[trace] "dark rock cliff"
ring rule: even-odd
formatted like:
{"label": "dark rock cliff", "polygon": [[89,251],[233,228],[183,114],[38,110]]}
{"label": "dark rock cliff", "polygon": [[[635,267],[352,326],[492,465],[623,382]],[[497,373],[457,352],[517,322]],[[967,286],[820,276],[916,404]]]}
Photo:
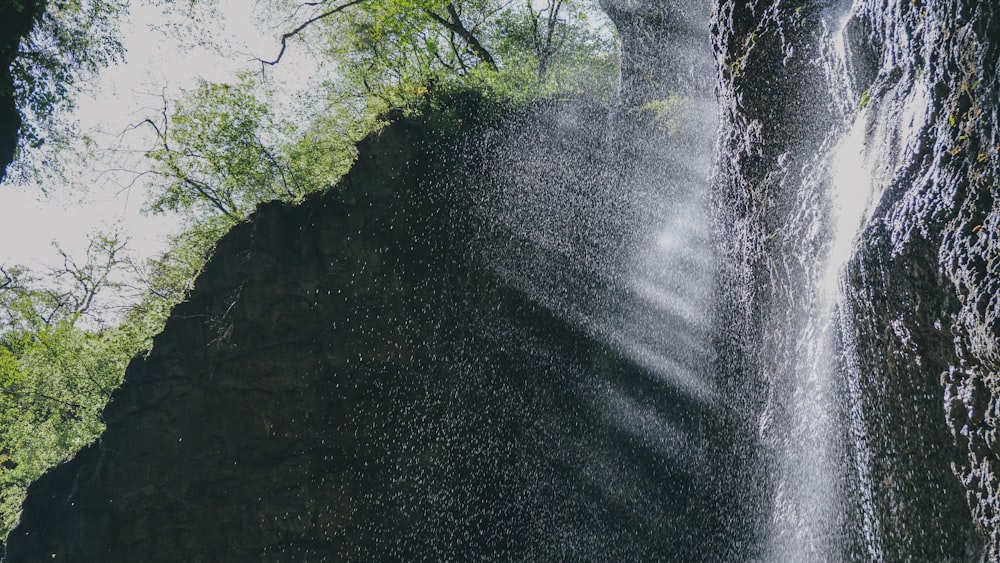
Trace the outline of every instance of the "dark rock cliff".
{"label": "dark rock cliff", "polygon": [[[876,155],[883,194],[850,268],[849,289],[867,388],[865,395],[869,426],[879,430],[872,436],[881,455],[874,461],[873,476],[882,484],[876,498],[891,545],[915,544],[942,556],[976,552],[980,533],[989,539],[989,560],[1000,558],[1000,441],[1000,211],[997,207],[1000,142],[998,63],[1000,56],[1000,7],[996,3],[969,1],[882,1],[862,2],[850,26],[856,44],[858,89],[867,89],[871,102],[868,139],[881,150]],[[895,518],[920,523],[909,530],[890,525]],[[970,507],[976,526],[961,526]]]}
{"label": "dark rock cliff", "polygon": [[[498,249],[565,279],[564,292],[581,291],[584,316],[601,305],[588,302],[586,287],[615,281],[565,275],[568,255],[528,239],[495,218],[506,202],[483,196],[503,171],[490,164],[516,153],[531,173],[550,167],[582,174],[562,182],[581,202],[600,193],[605,177],[582,177],[590,167],[614,169],[606,159],[628,157],[607,147],[608,113],[601,108],[571,102],[506,119],[502,126],[466,117],[488,113],[473,104],[448,110],[465,117],[401,120],[361,145],[358,162],[339,190],[295,206],[268,204],[223,239],[188,301],[178,306],[147,358],[136,358],[104,414],[108,428],[100,440],[31,485],[20,522],[8,538],[6,560],[135,561],[504,560],[654,559],[664,553],[695,557],[708,485],[700,470],[697,406],[683,393],[664,391],[640,366],[579,324],[568,322],[504,279],[492,256]],[[638,412],[636,424],[659,424],[660,434],[630,431],[609,421],[608,393]],[[528,129],[539,144],[525,144]]]}
{"label": "dark rock cliff", "polygon": [[707,94],[711,92],[714,78],[711,67],[710,45],[706,40],[711,3],[707,0],[601,0],[600,4],[618,29],[621,40],[621,104],[627,108],[638,107],[653,101],[669,99],[670,95],[700,93]]}

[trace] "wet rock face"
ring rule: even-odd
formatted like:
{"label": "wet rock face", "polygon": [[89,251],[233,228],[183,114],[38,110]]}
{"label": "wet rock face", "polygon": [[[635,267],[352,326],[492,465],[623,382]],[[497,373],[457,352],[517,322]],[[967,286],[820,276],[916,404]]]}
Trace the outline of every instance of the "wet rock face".
{"label": "wet rock face", "polygon": [[[488,268],[491,253],[518,234],[491,228],[482,195],[496,171],[490,163],[509,153],[568,171],[613,157],[600,133],[609,129],[600,107],[568,105],[544,108],[500,126],[463,118],[457,125],[403,120],[361,145],[359,160],[339,191],[310,199],[299,206],[267,205],[223,239],[188,301],[177,307],[148,357],[135,359],[105,413],[108,429],[99,441],[31,485],[21,521],[8,538],[6,562],[64,560],[75,561],[566,560],[649,560],[664,552],[694,558],[702,540],[698,525],[706,477],[676,449],[653,447],[607,421],[603,398],[609,385],[648,399],[653,383],[640,367],[583,330],[559,318]],[[679,429],[696,432],[698,412],[680,395],[670,404]],[[543,146],[529,148],[517,134],[530,121]],[[543,249],[521,240],[525,261]],[[465,117],[485,114],[472,105],[455,111]],[[561,151],[562,143],[589,150]],[[692,433],[691,452],[700,440]]]}
{"label": "wet rock face", "polygon": [[[865,120],[866,157],[880,198],[848,268],[842,344],[857,356],[858,394],[844,388],[864,428],[862,441],[844,429],[843,453],[859,473],[839,476],[845,497],[842,550],[847,559],[926,557],[963,560],[978,558],[988,535],[994,560],[997,556],[997,410],[998,277],[997,210],[997,9],[977,1],[870,1],[857,4],[844,36],[847,45],[846,72],[841,75],[829,49],[851,2],[721,1],[715,14],[713,31],[720,65],[722,118],[721,153],[716,188],[721,226],[720,355],[739,374],[732,389],[734,425],[780,411],[790,394],[782,379],[784,350],[795,346],[795,319],[809,311],[815,260],[824,255],[831,227],[823,210],[831,185],[825,180],[822,160],[856,117]],[[758,471],[773,464],[765,444],[760,459],[749,459],[745,475],[760,486],[747,494],[747,504],[766,502],[774,496],[773,485]],[[746,523],[766,531],[768,522]]]}
{"label": "wet rock face", "polygon": [[[1000,9],[996,4],[970,1],[864,2],[855,17],[854,31],[871,45],[858,66],[879,69],[860,85],[871,93],[874,131],[880,120],[899,119],[902,100],[926,98],[912,131],[901,127],[893,136],[896,154],[884,159],[886,191],[865,237],[868,242],[852,263],[851,291],[860,325],[859,333],[873,375],[871,400],[884,402],[871,423],[888,427],[883,440],[897,442],[897,455],[877,471],[888,480],[917,465],[951,466],[980,533],[988,538],[990,561],[1000,557],[1000,464],[1000,309],[1000,211],[997,207],[1000,136],[997,99],[1000,52]],[[881,496],[884,510],[908,514],[929,513],[925,499],[900,495],[889,486]],[[884,407],[885,397],[914,397],[911,414]],[[938,481],[943,489],[956,486],[943,474]],[[963,538],[957,530],[949,541],[958,549]],[[981,541],[971,532],[963,539],[972,547]],[[958,515],[959,509],[951,505],[946,514]]]}

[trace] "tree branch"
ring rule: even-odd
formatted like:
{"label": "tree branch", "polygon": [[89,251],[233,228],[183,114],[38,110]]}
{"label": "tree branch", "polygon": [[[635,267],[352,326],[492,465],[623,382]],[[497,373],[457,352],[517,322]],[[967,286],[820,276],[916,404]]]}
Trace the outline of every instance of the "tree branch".
{"label": "tree branch", "polygon": [[498,66],[493,56],[480,42],[473,32],[467,29],[461,20],[460,15],[453,3],[449,3],[446,8],[450,19],[447,19],[430,10],[424,9],[423,11],[433,20],[460,37],[466,44],[471,52],[494,71],[498,70]]}
{"label": "tree branch", "polygon": [[0,265],[0,275],[2,275],[4,279],[2,283],[0,283],[0,290],[2,290],[12,286],[15,280],[13,276],[8,273],[5,268],[5,265]]}
{"label": "tree branch", "polygon": [[282,58],[287,48],[287,41],[300,33],[313,24],[353,6],[363,2],[366,0],[350,0],[349,2],[335,7],[329,10],[307,20],[291,31],[284,33],[281,37],[281,45],[280,50],[275,59],[269,61],[257,58],[262,67],[262,72],[265,65],[272,66],[276,65]]}

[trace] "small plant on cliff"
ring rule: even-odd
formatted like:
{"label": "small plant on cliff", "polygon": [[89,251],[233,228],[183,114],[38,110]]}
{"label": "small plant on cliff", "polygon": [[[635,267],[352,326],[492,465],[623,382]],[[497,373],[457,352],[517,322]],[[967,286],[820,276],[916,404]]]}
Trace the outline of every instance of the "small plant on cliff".
{"label": "small plant on cliff", "polygon": [[870,91],[867,89],[862,92],[859,102],[858,109],[862,110],[866,108],[870,102]]}

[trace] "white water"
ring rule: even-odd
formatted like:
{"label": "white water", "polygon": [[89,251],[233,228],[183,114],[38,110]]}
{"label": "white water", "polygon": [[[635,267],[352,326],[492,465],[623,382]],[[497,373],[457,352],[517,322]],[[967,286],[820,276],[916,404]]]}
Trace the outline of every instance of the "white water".
{"label": "white water", "polygon": [[843,400],[840,393],[837,344],[838,310],[842,303],[841,282],[845,265],[853,254],[860,233],[869,217],[874,197],[872,184],[864,149],[866,119],[863,112],[829,156],[830,193],[829,208],[829,241],[826,257],[802,257],[806,260],[822,260],[826,263],[816,270],[819,282],[811,286],[817,295],[812,296],[807,312],[810,316],[796,346],[789,401],[789,430],[785,443],[779,445],[778,476],[776,486],[770,559],[774,561],[823,561],[837,558],[843,533],[841,522],[844,502],[841,479],[843,462],[841,448]]}
{"label": "white water", "polygon": [[[917,134],[924,126],[930,102],[929,90],[926,83],[902,81],[902,87],[910,90],[887,99],[902,99],[898,106],[881,112],[882,119],[876,120],[874,129],[868,130],[871,119],[863,111],[857,118],[845,141],[840,164],[834,169],[841,172],[835,178],[835,185],[844,187],[838,191],[840,203],[837,208],[851,210],[840,213],[842,217],[849,213],[862,219],[854,229],[860,234],[870,219],[876,203],[881,199],[883,188],[890,180],[883,171],[892,169],[885,164],[890,162],[903,145],[917,142]],[[846,386],[847,423],[852,447],[853,459],[849,460],[854,471],[855,492],[859,497],[852,500],[859,505],[861,538],[871,561],[884,561],[880,526],[876,514],[873,496],[873,484],[869,469],[872,463],[872,453],[868,444],[868,429],[862,411],[862,374],[857,358],[857,344],[853,327],[854,313],[850,301],[844,298],[843,271],[835,271],[829,277],[828,290],[836,297],[837,321],[840,331],[841,365]],[[855,238],[840,246],[835,244],[833,254],[845,264],[861,242]],[[864,144],[867,130],[870,143]]]}
{"label": "white water", "polygon": [[[854,327],[854,315],[844,287],[846,265],[864,242],[863,234],[890,178],[884,176],[897,153],[911,148],[928,115],[929,89],[922,80],[900,81],[895,91],[879,97],[892,107],[847,108],[855,113],[852,123],[827,158],[829,184],[828,217],[829,224],[827,254],[813,259],[825,260],[819,271],[815,299],[800,345],[805,352],[798,354],[789,409],[791,430],[787,442],[779,447],[779,468],[769,558],[774,561],[826,561],[840,559],[848,527],[861,533],[860,540],[871,561],[882,561],[881,532],[874,506],[868,428],[862,413],[862,374],[858,365]],[[834,35],[832,73],[839,73],[846,58],[842,31]],[[837,100],[855,97],[845,91],[832,93]],[[848,522],[844,519],[860,516],[860,522]]]}
{"label": "white water", "polygon": [[[854,253],[877,199],[865,145],[868,116],[864,108],[855,115],[852,125],[826,157],[815,187],[829,186],[828,199],[818,203],[826,206],[828,226],[825,255],[800,257],[817,278],[806,286],[815,294],[808,298],[805,327],[790,353],[794,355],[787,412],[789,430],[777,447],[777,475],[768,560],[785,562],[839,560],[844,542],[846,506],[860,500],[863,506],[865,536],[878,537],[877,526],[873,516],[867,467],[866,431],[859,415],[852,407],[859,407],[856,399],[843,397],[839,370],[838,327],[844,324],[842,282],[846,265]],[[846,84],[844,36],[845,19],[832,37],[832,57],[827,63],[832,85]],[[844,463],[856,464],[865,475],[854,476],[862,485],[861,499],[846,499],[844,484]],[[859,459],[846,461],[843,426],[850,424],[851,449]],[[834,99],[851,99],[845,86],[842,91],[834,92]],[[866,541],[870,545],[878,545],[876,540]],[[789,341],[794,343],[796,336],[790,335]]]}

